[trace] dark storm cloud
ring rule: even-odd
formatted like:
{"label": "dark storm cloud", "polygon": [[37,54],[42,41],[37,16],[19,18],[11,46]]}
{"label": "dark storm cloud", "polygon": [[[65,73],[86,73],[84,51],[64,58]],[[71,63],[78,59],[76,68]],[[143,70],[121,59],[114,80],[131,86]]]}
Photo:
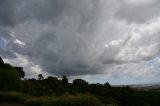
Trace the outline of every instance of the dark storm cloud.
{"label": "dark storm cloud", "polygon": [[6,58],[15,58],[16,57],[13,51],[13,46],[15,46],[13,43],[13,38],[11,37],[8,29],[1,27],[0,28],[0,46],[1,56],[5,57]]}
{"label": "dark storm cloud", "polygon": [[[51,0],[13,0],[11,1],[7,0],[3,0],[0,4],[0,13],[1,17],[0,20],[1,26],[5,29],[10,28],[9,35],[12,30],[14,33],[14,39],[10,40],[11,46],[10,51],[12,55],[16,53],[28,56],[29,61],[31,61],[35,64],[40,65],[41,68],[49,73],[58,75],[67,74],[65,75],[88,74],[92,74],[98,73],[101,69],[99,65],[97,53],[93,52],[97,50],[94,47],[94,43],[96,28],[99,26],[101,17],[106,18],[111,16],[103,16],[102,11],[104,7],[103,3],[107,3],[105,1],[97,2],[99,1],[93,0],[59,0],[55,1]],[[18,43],[14,44],[15,41],[22,42],[26,44],[22,47],[18,46]],[[106,14],[109,14],[113,12],[107,11]],[[109,10],[113,9],[108,8]],[[108,2],[109,3],[113,2]]]}
{"label": "dark storm cloud", "polygon": [[34,19],[39,21],[40,22],[47,22],[49,21],[56,22],[56,19],[55,19],[63,8],[63,3],[59,3],[60,1],[61,0],[56,1],[50,0],[45,1],[43,0],[27,0],[29,1],[23,0],[11,0],[13,1],[7,0],[1,0],[0,3],[0,19],[1,25],[6,26],[14,26],[20,23],[25,22],[30,20],[34,20]]}
{"label": "dark storm cloud", "polygon": [[[34,65],[39,65],[42,70],[50,74],[59,75],[75,75],[98,74],[104,73],[108,68],[116,66],[116,64],[122,64],[127,62],[131,62],[145,60],[146,57],[153,57],[159,53],[155,50],[158,48],[158,44],[155,44],[160,41],[157,39],[159,35],[154,33],[149,35],[141,34],[138,38],[133,35],[129,38],[125,38],[124,35],[132,30],[130,23],[143,23],[151,19],[152,19],[152,15],[157,16],[159,8],[155,1],[150,3],[144,3],[141,8],[141,4],[136,4],[130,3],[125,0],[120,1],[114,0],[0,0],[0,39],[6,39],[8,42],[6,47],[2,51],[2,46],[0,49],[0,53],[3,57],[8,58],[16,58],[17,53],[20,58],[19,61],[23,60],[22,56],[26,56],[25,61],[28,61]],[[144,37],[149,40],[144,44]],[[155,39],[151,41],[151,39],[153,34]],[[149,14],[145,9],[149,8]],[[126,23],[122,20],[127,20],[128,23]],[[107,43],[109,48],[105,47]],[[154,53],[149,53],[154,50]],[[114,64],[111,67],[112,62]],[[134,49],[136,52],[133,53]],[[139,38],[141,40],[136,40]],[[135,27],[139,27],[138,25]]]}

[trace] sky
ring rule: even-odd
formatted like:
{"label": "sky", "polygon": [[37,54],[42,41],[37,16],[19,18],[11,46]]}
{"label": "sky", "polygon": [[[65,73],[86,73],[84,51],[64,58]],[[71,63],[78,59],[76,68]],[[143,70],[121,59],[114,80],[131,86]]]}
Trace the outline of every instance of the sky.
{"label": "sky", "polygon": [[62,75],[66,75],[71,80],[77,78],[81,78],[91,83],[103,83],[108,82],[114,85],[127,84],[141,84],[160,83],[160,0],[0,0],[0,55],[4,60],[4,61],[13,65],[23,67],[26,74],[26,78],[37,78],[37,74],[43,74],[44,77],[51,76],[61,77]]}

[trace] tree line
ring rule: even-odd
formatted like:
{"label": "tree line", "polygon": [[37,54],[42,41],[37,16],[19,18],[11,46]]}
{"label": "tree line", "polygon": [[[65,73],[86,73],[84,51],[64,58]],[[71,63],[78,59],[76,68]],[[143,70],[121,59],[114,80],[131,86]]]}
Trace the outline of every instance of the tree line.
{"label": "tree line", "polygon": [[[10,91],[14,91],[18,92],[22,94],[29,95],[35,97],[40,97],[45,96],[50,97],[54,96],[59,97],[66,95],[69,95],[69,97],[82,94],[89,95],[91,95],[97,98],[101,103],[106,104],[114,104],[120,106],[156,106],[160,105],[160,92],[159,90],[153,91],[155,90],[150,90],[148,91],[135,89],[128,87],[130,86],[118,87],[114,87],[112,86],[107,82],[103,84],[98,83],[92,84],[90,84],[86,81],[82,79],[74,79],[72,83],[69,83],[68,80],[67,76],[63,75],[61,79],[51,76],[46,77],[48,78],[44,78],[42,74],[38,74],[38,79],[30,78],[32,79],[24,79],[25,75],[25,73],[22,68],[17,68],[12,66],[8,64],[4,64],[3,66],[0,66],[0,92]],[[86,105],[89,106],[91,105]]]}

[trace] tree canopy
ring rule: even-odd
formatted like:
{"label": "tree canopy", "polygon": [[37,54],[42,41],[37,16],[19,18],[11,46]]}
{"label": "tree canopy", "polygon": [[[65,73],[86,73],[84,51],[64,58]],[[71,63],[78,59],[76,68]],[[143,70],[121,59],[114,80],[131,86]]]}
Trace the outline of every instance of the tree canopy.
{"label": "tree canopy", "polygon": [[16,69],[10,65],[8,64],[6,64],[2,67],[0,67],[0,90],[20,90],[21,88],[21,80],[19,75]]}

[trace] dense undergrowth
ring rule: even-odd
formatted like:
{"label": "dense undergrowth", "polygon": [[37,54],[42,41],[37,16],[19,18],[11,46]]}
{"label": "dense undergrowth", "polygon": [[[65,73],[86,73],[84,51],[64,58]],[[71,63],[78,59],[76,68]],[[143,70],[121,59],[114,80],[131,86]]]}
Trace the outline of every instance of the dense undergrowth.
{"label": "dense undergrowth", "polygon": [[69,93],[62,95],[64,96],[45,96],[35,97],[16,92],[0,92],[0,103],[16,103],[25,104],[29,106],[107,106],[109,105],[102,104],[96,97],[89,95],[85,94],[73,95],[67,94]]}

